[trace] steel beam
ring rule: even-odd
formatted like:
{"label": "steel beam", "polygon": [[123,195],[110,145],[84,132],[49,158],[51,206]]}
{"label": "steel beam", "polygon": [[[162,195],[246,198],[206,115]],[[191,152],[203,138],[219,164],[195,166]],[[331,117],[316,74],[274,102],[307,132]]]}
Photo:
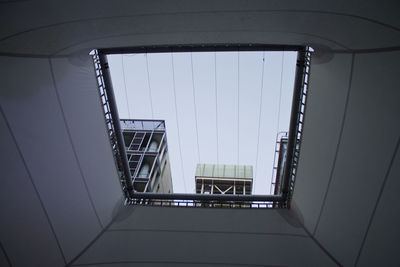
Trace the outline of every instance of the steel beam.
{"label": "steel beam", "polygon": [[281,195],[238,195],[216,194],[191,194],[175,193],[171,194],[139,192],[134,192],[133,197],[135,199],[154,199],[161,200],[159,199],[176,200],[187,200],[220,201],[271,201],[280,202],[284,201]]}
{"label": "steel beam", "polygon": [[299,51],[305,48],[303,46],[295,45],[278,45],[256,44],[233,44],[197,44],[189,45],[185,44],[179,45],[166,45],[146,46],[126,47],[112,48],[108,48],[98,49],[99,54],[122,54],[145,53],[152,53],[185,52],[217,52],[240,51]]}
{"label": "steel beam", "polygon": [[294,88],[290,121],[287,150],[285,167],[284,169],[282,185],[282,194],[283,198],[287,200],[289,192],[290,179],[292,174],[293,158],[296,146],[297,138],[298,115],[299,111],[300,104],[303,85],[304,68],[305,64],[306,48],[304,47],[298,51],[296,69]]}
{"label": "steel beam", "polygon": [[119,151],[121,158],[123,170],[126,189],[129,197],[133,197],[133,190],[134,192],[133,185],[131,179],[130,170],[126,153],[124,141],[120,124],[120,121],[116,104],[111,78],[107,57],[105,54],[99,53],[99,58],[104,81],[105,89],[109,103],[110,110],[113,122],[114,132],[116,138]]}

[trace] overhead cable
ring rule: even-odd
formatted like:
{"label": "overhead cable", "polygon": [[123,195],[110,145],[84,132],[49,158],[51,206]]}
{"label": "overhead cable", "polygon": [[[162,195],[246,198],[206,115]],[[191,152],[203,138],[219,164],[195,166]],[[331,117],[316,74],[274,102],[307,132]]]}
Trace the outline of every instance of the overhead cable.
{"label": "overhead cable", "polygon": [[219,145],[218,120],[218,98],[217,79],[217,59],[216,52],[214,52],[214,78],[215,96],[215,103],[216,121],[216,142],[217,160],[217,164],[219,164]]}
{"label": "overhead cable", "polygon": [[125,55],[121,54],[122,73],[123,77],[124,88],[125,92],[125,96],[127,107],[129,119],[133,118],[131,116],[130,107],[128,99],[127,87],[126,84],[125,67],[124,60],[124,56]]}
{"label": "overhead cable", "polygon": [[193,99],[194,109],[195,127],[196,133],[197,149],[198,163],[202,162],[201,161],[200,152],[199,140],[198,127],[197,113],[196,96],[195,84],[194,73],[193,60],[192,51],[190,55],[191,63],[191,67],[192,81]]}
{"label": "overhead cable", "polygon": [[260,93],[259,112],[258,130],[257,139],[256,154],[255,173],[254,177],[255,177],[254,181],[253,182],[253,194],[256,186],[257,176],[258,159],[259,151],[260,131],[261,125],[262,103],[263,96],[264,80],[265,60],[265,51],[263,51],[262,60],[262,69],[261,80]]}
{"label": "overhead cable", "polygon": [[280,130],[280,120],[281,102],[282,94],[283,80],[284,60],[284,56],[285,54],[283,50],[282,53],[282,57],[281,62],[282,60],[281,66],[280,83],[279,99],[278,104],[278,117],[276,129],[276,132],[279,132]]}
{"label": "overhead cable", "polygon": [[240,117],[240,53],[238,49],[237,56],[237,165],[239,165],[240,159]]}
{"label": "overhead cable", "polygon": [[175,75],[174,64],[174,60],[173,53],[171,53],[171,60],[172,70],[173,90],[174,98],[175,110],[176,120],[177,130],[178,140],[178,144],[180,155],[181,168],[182,176],[183,183],[185,192],[187,192],[185,179],[182,154],[181,143],[179,123],[178,112],[177,107],[176,90]]}
{"label": "overhead cable", "polygon": [[149,67],[148,60],[148,54],[146,52],[145,56],[146,62],[147,80],[148,82],[149,96],[150,102],[151,114],[153,120],[154,118],[153,104],[152,99],[152,93],[150,81]]}

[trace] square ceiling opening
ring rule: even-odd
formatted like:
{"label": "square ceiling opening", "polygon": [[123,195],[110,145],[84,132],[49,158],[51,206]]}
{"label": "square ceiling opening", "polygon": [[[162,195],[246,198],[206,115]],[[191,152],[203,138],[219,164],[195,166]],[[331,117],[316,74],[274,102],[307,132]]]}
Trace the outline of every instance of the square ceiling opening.
{"label": "square ceiling opening", "polygon": [[124,190],[128,198],[132,197],[126,191],[130,189],[137,199],[153,199],[142,203],[154,203],[156,199],[183,200],[187,203],[198,203],[195,198],[204,198],[233,203],[245,200],[247,208],[260,203],[268,207],[276,206],[284,198],[288,200],[293,189],[295,173],[300,144],[311,52],[308,48],[296,46],[241,45],[231,46],[211,45],[207,46],[172,46],[102,49],[93,53],[104,111],[116,160]]}

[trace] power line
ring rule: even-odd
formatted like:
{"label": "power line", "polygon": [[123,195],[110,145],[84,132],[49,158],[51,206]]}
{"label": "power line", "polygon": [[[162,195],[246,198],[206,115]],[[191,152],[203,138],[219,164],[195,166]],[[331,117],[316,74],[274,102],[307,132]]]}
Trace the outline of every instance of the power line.
{"label": "power line", "polygon": [[145,54],[146,64],[147,77],[149,93],[150,105],[151,109],[152,119],[154,119],[154,115],[152,99],[152,92],[150,82],[149,66],[148,63],[148,55],[147,53]]}
{"label": "power line", "polygon": [[237,56],[237,98],[237,140],[237,165],[239,165],[240,156],[240,144],[239,140],[240,134],[240,53],[238,49]]}
{"label": "power line", "polygon": [[177,126],[178,144],[179,149],[180,153],[180,157],[182,176],[185,193],[187,191],[186,188],[185,178],[184,171],[182,155],[181,142],[179,127],[179,123],[177,107],[176,90],[175,77],[174,64],[174,60],[173,53],[171,53],[171,61],[172,69],[173,87],[174,100],[175,108],[176,122]]}
{"label": "power line", "polygon": [[219,143],[218,124],[218,99],[217,80],[217,59],[216,52],[214,52],[214,77],[215,95],[215,101],[216,119],[216,133],[217,159],[217,164],[219,164]]}
{"label": "power line", "polygon": [[282,57],[281,62],[282,60],[281,67],[280,84],[280,90],[278,106],[278,117],[276,131],[279,132],[280,126],[280,119],[281,103],[282,91],[283,83],[283,79],[284,61],[284,51],[282,51]]}
{"label": "power line", "polygon": [[197,146],[198,161],[200,164],[201,160],[200,153],[199,141],[198,128],[197,113],[197,109],[195,92],[195,88],[194,71],[193,62],[192,51],[190,55],[191,61],[191,68],[192,80],[193,98],[194,109],[195,125],[196,134]]}
{"label": "power line", "polygon": [[264,81],[265,60],[265,51],[263,51],[263,55],[262,60],[263,61],[262,66],[261,86],[260,89],[260,97],[259,112],[258,131],[257,141],[256,154],[255,173],[255,178],[253,184],[253,191],[254,193],[256,183],[258,162],[259,148],[260,133],[261,123],[262,105]]}
{"label": "power line", "polygon": [[121,58],[122,70],[123,80],[125,92],[126,101],[128,113],[130,119],[132,118],[131,116],[129,103],[128,100],[128,96],[126,82],[125,69],[124,60],[124,56],[125,55],[121,54]]}

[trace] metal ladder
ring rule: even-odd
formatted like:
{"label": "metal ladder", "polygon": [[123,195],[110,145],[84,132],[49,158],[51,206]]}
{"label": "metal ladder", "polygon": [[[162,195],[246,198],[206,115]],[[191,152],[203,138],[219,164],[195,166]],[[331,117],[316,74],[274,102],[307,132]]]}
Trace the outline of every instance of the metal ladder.
{"label": "metal ladder", "polygon": [[136,171],[138,166],[141,159],[141,155],[131,154],[129,157],[128,162],[129,164],[131,177],[135,177]]}
{"label": "metal ladder", "polygon": [[140,147],[141,147],[145,137],[145,133],[139,132],[135,132],[135,133],[130,145],[129,150],[138,151],[139,151]]}

